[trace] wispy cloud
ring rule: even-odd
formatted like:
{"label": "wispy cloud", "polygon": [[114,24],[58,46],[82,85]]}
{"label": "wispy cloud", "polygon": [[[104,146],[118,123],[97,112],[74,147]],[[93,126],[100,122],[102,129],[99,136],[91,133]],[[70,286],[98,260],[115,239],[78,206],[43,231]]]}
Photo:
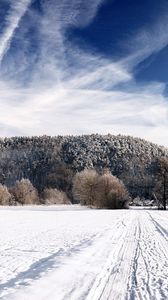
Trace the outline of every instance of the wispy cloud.
{"label": "wispy cloud", "polygon": [[129,66],[129,69],[131,69],[135,66],[149,57],[153,54],[156,54],[166,47],[168,44],[168,37],[167,33],[168,29],[168,14],[167,16],[168,9],[168,5],[165,10],[158,20],[144,28],[139,30],[137,33],[128,40],[125,43],[129,49],[129,51],[132,53],[122,61],[126,64],[125,65]]}
{"label": "wispy cloud", "polygon": [[1,123],[4,124],[2,130],[3,135],[9,134],[9,128],[13,128],[10,135],[17,134],[35,135],[44,134],[48,134],[52,135],[59,134],[80,134],[97,132],[100,133],[128,134],[141,137],[161,144],[168,145],[167,140],[168,114],[168,106],[162,94],[162,90],[163,86],[158,87],[156,92],[155,86],[150,85],[139,92],[139,90],[132,92],[90,90],[70,89],[58,89],[58,86],[46,90],[15,90],[13,94],[13,100],[17,97],[18,101],[26,95],[27,99],[16,106],[15,101],[11,102],[11,94],[9,94],[10,101],[6,101],[0,108],[1,116]]}
{"label": "wispy cloud", "polygon": [[[121,61],[115,61],[102,56],[97,52],[89,48],[83,50],[80,45],[68,39],[67,29],[74,27],[83,27],[89,25],[93,20],[103,1],[63,0],[50,0],[42,2],[42,16],[29,8],[29,17],[36,28],[36,34],[35,39],[39,42],[35,53],[27,53],[27,44],[29,44],[28,28],[24,30],[17,27],[31,1],[21,0],[15,7],[14,3],[6,20],[6,28],[0,38],[1,60],[3,59],[17,28],[20,42],[23,46],[18,49],[19,54],[10,56],[10,60],[5,60],[5,67],[10,69],[10,74],[16,74],[16,68],[18,74],[12,81],[8,79],[8,74],[0,84],[0,121],[1,135],[7,135],[72,134],[91,133],[95,132],[104,133],[120,133],[143,137],[157,143],[168,145],[168,136],[167,132],[168,122],[168,104],[163,94],[165,86],[156,82],[149,85],[138,86],[134,79],[133,70],[134,66],[147,57],[163,48],[168,42],[166,34],[163,30],[164,25],[160,23],[149,30],[144,30],[131,41],[132,54]],[[26,85],[20,84],[26,73],[27,79]],[[125,82],[132,88],[124,87],[118,87]],[[158,39],[157,29],[160,28],[160,34]],[[22,64],[18,63],[22,57]],[[37,16],[38,22],[34,21]]]}
{"label": "wispy cloud", "polygon": [[31,0],[21,0],[17,1],[11,1],[11,5],[10,10],[7,16],[6,17],[5,27],[3,32],[0,37],[0,64],[5,54],[10,47],[11,42],[16,29],[17,29],[18,26],[21,19],[22,18],[31,2]]}

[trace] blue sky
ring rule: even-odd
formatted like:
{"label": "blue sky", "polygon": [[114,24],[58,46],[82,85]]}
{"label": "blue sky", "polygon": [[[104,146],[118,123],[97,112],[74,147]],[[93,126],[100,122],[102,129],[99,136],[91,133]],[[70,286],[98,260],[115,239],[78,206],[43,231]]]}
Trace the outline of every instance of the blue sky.
{"label": "blue sky", "polygon": [[141,137],[154,142],[168,146],[168,36],[168,0],[87,0],[0,0],[0,124],[1,136],[32,135],[82,134],[97,133],[126,134]]}

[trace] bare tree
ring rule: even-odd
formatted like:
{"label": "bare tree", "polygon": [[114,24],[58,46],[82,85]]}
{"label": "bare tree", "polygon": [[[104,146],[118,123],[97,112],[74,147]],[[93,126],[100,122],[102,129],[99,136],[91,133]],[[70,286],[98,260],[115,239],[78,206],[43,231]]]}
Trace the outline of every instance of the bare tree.
{"label": "bare tree", "polygon": [[12,189],[11,187],[11,192],[13,195],[16,201],[17,202],[23,205],[24,204],[38,204],[39,202],[38,192],[37,191],[30,181],[31,180],[25,179],[20,180],[22,181],[17,181],[15,186]]}
{"label": "bare tree", "polygon": [[73,195],[75,200],[80,201],[81,204],[84,205],[93,205],[95,201],[95,186],[97,182],[98,177],[98,173],[94,170],[90,169],[86,169],[82,171],[77,173],[74,178],[73,183]]}
{"label": "bare tree", "polygon": [[71,202],[67,196],[66,193],[55,188],[54,189],[52,188],[46,188],[43,193],[43,195],[44,203],[49,205],[54,204],[71,204]]}
{"label": "bare tree", "polygon": [[154,192],[155,197],[157,200],[159,209],[160,208],[164,208],[162,209],[166,210],[166,205],[168,201],[168,158],[166,157],[161,157],[159,161],[158,167],[158,171],[156,184]]}
{"label": "bare tree", "polygon": [[12,201],[12,196],[9,192],[6,186],[1,184],[0,185],[0,205],[10,205]]}
{"label": "bare tree", "polygon": [[122,181],[120,180],[109,172],[107,172],[98,178],[95,193],[96,194],[95,201],[95,206],[102,208],[103,207],[115,209],[122,208],[128,208],[129,198],[128,192],[127,191]]}
{"label": "bare tree", "polygon": [[74,197],[79,200],[82,205],[92,205],[99,208],[127,208],[128,206],[129,196],[127,191],[123,183],[118,178],[114,176],[107,170],[103,175],[99,175],[95,170],[84,169],[86,170],[77,173],[74,179],[73,192]]}

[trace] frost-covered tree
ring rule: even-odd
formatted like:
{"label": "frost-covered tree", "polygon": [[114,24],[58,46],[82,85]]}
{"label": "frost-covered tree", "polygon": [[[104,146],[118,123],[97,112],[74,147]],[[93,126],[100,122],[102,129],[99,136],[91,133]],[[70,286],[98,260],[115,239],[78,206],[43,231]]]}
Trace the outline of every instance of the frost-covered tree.
{"label": "frost-covered tree", "polygon": [[77,173],[74,178],[73,183],[73,194],[74,198],[76,201],[80,201],[81,205],[94,205],[95,199],[95,187],[97,183],[98,175],[98,173],[94,170],[90,169],[86,169],[82,171]]}
{"label": "frost-covered tree", "polygon": [[0,185],[0,205],[11,205],[12,203],[12,196],[9,192],[6,186],[1,184]]}
{"label": "frost-covered tree", "polygon": [[95,192],[95,205],[98,207],[102,208],[104,207],[114,209],[124,208],[128,208],[129,200],[129,195],[122,181],[120,180],[109,172],[99,176],[99,177],[97,181]]}
{"label": "frost-covered tree", "polygon": [[94,170],[85,169],[85,170],[78,173],[74,176],[73,193],[75,199],[79,200],[82,205],[89,205],[94,206],[100,208],[128,208],[129,196],[127,191],[123,183],[109,172],[102,175],[98,175],[98,173]]}
{"label": "frost-covered tree", "polygon": [[44,188],[43,197],[44,203],[48,205],[57,204],[71,204],[71,202],[67,196],[66,193],[55,188],[56,189],[50,188],[46,188],[45,190]]}
{"label": "frost-covered tree", "polygon": [[46,187],[52,188],[55,189],[55,188],[59,190],[63,191],[67,194],[69,198],[72,198],[72,180],[74,176],[74,173],[72,169],[68,168],[64,162],[61,163],[53,164],[53,166],[50,171],[46,177]]}
{"label": "frost-covered tree", "polygon": [[21,181],[17,181],[14,187],[12,188],[11,189],[11,193],[12,193],[14,197],[16,202],[23,205],[26,204],[37,204],[39,203],[39,199],[37,190],[36,189],[32,184],[29,179],[21,179]]}
{"label": "frost-covered tree", "polygon": [[158,163],[158,170],[156,183],[155,190],[155,195],[158,202],[158,207],[160,207],[166,210],[166,206],[168,202],[168,158],[166,157],[161,157],[161,158]]}
{"label": "frost-covered tree", "polygon": [[168,149],[146,141],[142,139],[119,135],[115,136],[110,134],[106,135],[92,134],[93,135],[71,136],[60,136],[52,137],[48,136],[32,137],[17,137],[0,139],[0,183],[7,186],[8,188],[14,186],[17,180],[24,178],[28,178],[37,189],[40,194],[47,187],[55,188],[65,191],[70,198],[72,195],[72,179],[75,174],[85,169],[96,169],[99,173],[105,168],[110,169],[111,173],[123,181],[133,198],[138,196],[151,200],[154,187],[156,163],[159,158],[163,156],[168,156]]}

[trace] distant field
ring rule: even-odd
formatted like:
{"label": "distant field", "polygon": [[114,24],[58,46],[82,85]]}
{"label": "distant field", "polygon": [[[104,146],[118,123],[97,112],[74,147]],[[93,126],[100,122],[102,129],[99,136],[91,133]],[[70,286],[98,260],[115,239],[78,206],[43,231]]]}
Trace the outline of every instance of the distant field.
{"label": "distant field", "polygon": [[155,300],[168,299],[168,211],[134,209],[126,210],[100,210],[88,209],[77,206],[31,207],[0,208],[0,299],[21,300],[116,300],[151,299]]}

